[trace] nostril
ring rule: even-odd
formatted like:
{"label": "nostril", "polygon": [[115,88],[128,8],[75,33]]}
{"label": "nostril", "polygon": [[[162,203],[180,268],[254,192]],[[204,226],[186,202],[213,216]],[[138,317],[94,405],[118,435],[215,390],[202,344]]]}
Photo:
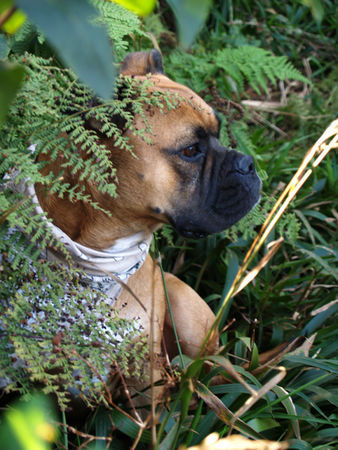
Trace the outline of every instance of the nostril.
{"label": "nostril", "polygon": [[251,173],[254,171],[254,161],[252,156],[246,155],[241,155],[235,160],[234,165],[236,171],[244,175]]}

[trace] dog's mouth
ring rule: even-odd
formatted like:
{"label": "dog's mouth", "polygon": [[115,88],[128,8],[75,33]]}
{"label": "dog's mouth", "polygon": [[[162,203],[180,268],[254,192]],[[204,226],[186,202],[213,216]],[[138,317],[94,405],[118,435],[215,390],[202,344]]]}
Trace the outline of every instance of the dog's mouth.
{"label": "dog's mouth", "polygon": [[184,237],[194,239],[200,239],[205,237],[210,233],[205,232],[188,230],[189,229],[183,229],[178,232]]}
{"label": "dog's mouth", "polygon": [[211,234],[220,232],[229,228],[245,216],[256,205],[260,198],[261,180],[257,174],[252,156],[244,155],[236,151],[221,148],[215,150],[207,171],[204,164],[199,180],[194,186],[193,190],[189,190],[185,185],[179,190],[172,208],[171,214],[168,218],[170,222],[179,233],[186,238],[199,239]]}
{"label": "dog's mouth", "polygon": [[170,222],[180,235],[187,238],[194,239],[200,239],[214,233],[220,232],[229,228],[245,216],[259,202],[260,196],[261,181],[255,172],[252,176],[250,186],[237,184],[233,194],[231,185],[217,187],[217,195],[214,202],[204,205],[202,201],[191,201],[188,207],[185,205],[176,209],[175,214],[168,217]]}

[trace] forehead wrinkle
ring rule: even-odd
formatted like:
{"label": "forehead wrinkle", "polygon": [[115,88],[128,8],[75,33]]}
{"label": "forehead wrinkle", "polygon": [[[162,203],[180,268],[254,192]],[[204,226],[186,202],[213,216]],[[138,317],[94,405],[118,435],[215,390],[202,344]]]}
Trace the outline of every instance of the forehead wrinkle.
{"label": "forehead wrinkle", "polygon": [[197,96],[197,97],[201,103],[195,106],[185,102],[178,107],[188,111],[186,112],[187,116],[191,125],[195,130],[195,136],[199,138],[204,138],[210,135],[218,137],[220,132],[220,118],[217,114],[215,110],[205,103],[204,100]]}
{"label": "forehead wrinkle", "polygon": [[175,140],[174,145],[175,148],[180,148],[184,146],[188,146],[194,144],[196,140],[196,136],[195,129],[191,127],[190,130],[186,128],[184,133],[178,135]]}

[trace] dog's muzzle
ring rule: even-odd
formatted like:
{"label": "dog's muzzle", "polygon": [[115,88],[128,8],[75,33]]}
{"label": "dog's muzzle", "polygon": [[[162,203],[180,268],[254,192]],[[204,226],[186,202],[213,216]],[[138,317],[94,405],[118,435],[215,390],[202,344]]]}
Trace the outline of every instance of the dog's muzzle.
{"label": "dog's muzzle", "polygon": [[183,205],[176,209],[176,214],[171,217],[171,222],[181,235],[191,238],[199,238],[216,232],[220,232],[232,226],[242,218],[256,205],[260,198],[261,181],[257,174],[253,157],[233,150],[228,150],[220,147],[221,151],[216,151],[209,179],[202,181],[202,188],[196,191],[191,203]]}

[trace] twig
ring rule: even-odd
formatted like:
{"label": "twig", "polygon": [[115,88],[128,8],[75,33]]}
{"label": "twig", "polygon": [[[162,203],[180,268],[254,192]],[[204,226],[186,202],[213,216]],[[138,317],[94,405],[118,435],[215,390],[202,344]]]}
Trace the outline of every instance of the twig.
{"label": "twig", "polygon": [[144,427],[139,427],[139,430],[135,440],[133,444],[130,448],[130,450],[135,450],[141,438],[143,431],[146,425],[144,425]]}
{"label": "twig", "polygon": [[252,392],[253,390],[250,391],[252,394],[245,402],[242,407],[239,408],[233,416],[231,422],[228,433],[231,434],[233,426],[238,419],[247,411],[261,398],[269,391],[277,385],[286,375],[286,371],[285,367],[281,366],[275,368],[280,372],[272,378],[257,391]]}
{"label": "twig", "polygon": [[266,119],[261,115],[254,111],[251,112],[252,116],[251,118],[256,120],[256,122],[258,122],[269,127],[273,130],[279,134],[283,136],[287,136],[287,133],[286,133],[278,127]]}
{"label": "twig", "polygon": [[151,306],[150,329],[150,378],[151,400],[151,427],[152,445],[154,449],[156,442],[156,427],[155,416],[156,400],[155,396],[154,375],[154,320],[155,314],[154,307],[155,293],[154,291],[155,285],[154,281],[155,277],[155,263],[153,264],[152,285],[152,293]]}
{"label": "twig", "polygon": [[126,394],[129,402],[137,420],[140,422],[138,423],[143,423],[143,422],[137,411],[133,402],[131,398],[129,390],[123,375],[119,368],[117,366],[116,368],[117,372],[118,372]]}
{"label": "twig", "polygon": [[116,409],[135,423],[140,427],[144,426],[142,421],[140,422],[122,409],[117,405],[113,402],[111,394],[109,389],[107,385],[103,379],[99,371],[88,361],[83,357],[74,349],[73,348],[73,353],[85,363],[98,377],[103,384],[106,392],[107,393],[108,401],[109,404]]}
{"label": "twig", "polygon": [[131,295],[132,295],[137,302],[147,314],[147,309],[139,298],[126,283],[112,273],[108,271],[107,271],[93,263],[89,263],[93,268],[97,268],[98,271],[101,271],[118,283]]}
{"label": "twig", "polygon": [[72,433],[84,438],[94,440],[105,440],[111,442],[112,440],[112,438],[111,437],[103,436],[96,436],[92,435],[82,432],[71,426],[70,425],[59,422],[56,422],[56,424],[62,426],[60,427],[65,427]]}
{"label": "twig", "polygon": [[13,6],[4,11],[0,16],[0,29],[4,24],[14,13],[17,9],[17,7]]}

